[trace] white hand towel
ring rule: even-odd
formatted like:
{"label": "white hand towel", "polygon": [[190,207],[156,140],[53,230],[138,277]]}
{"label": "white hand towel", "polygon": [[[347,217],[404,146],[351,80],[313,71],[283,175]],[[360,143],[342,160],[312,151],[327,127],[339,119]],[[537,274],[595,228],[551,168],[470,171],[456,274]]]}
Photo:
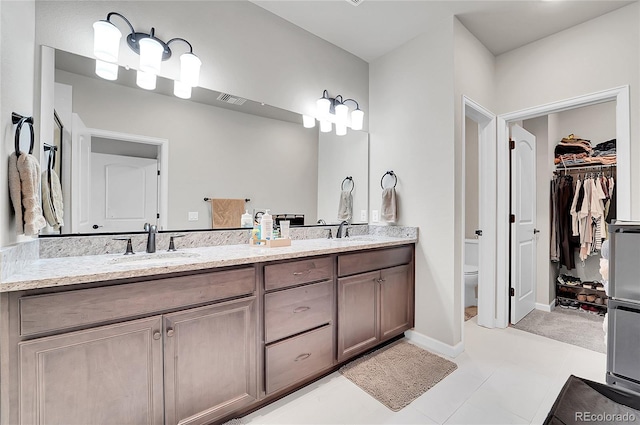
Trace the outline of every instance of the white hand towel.
{"label": "white hand towel", "polygon": [[40,200],[40,167],[36,158],[30,154],[22,153],[17,160],[17,168],[20,176],[24,226],[24,234],[29,236],[38,234],[39,230],[46,226],[46,222],[42,214],[42,210]]}
{"label": "white hand towel", "polygon": [[352,217],[353,201],[351,191],[342,191],[340,196],[338,216],[337,215],[338,220],[344,220],[349,221]]}
{"label": "white hand towel", "polygon": [[[43,209],[44,216],[48,224],[56,230],[59,230],[61,226],[64,226],[63,215],[63,201],[61,185],[59,178],[55,170],[47,170],[42,173],[42,180],[41,185],[42,189]],[[50,181],[51,187],[49,187],[49,172],[50,174]]]}
{"label": "white hand towel", "polygon": [[397,210],[396,195],[395,188],[392,187],[383,189],[382,194],[381,216],[384,221],[389,222],[396,222],[397,218]]}
{"label": "white hand towel", "polygon": [[9,158],[8,174],[10,198],[12,202],[15,213],[17,234],[24,234],[23,212],[21,194],[21,188],[20,175],[17,166],[17,161],[18,159],[15,152],[12,152]]}

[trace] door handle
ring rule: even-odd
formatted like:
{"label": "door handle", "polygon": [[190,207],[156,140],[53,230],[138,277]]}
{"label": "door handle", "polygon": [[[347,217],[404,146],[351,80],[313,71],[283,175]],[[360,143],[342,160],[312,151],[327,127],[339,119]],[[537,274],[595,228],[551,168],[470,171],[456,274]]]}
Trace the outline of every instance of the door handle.
{"label": "door handle", "polygon": [[483,233],[482,230],[478,229],[480,230],[475,230],[475,232],[473,232],[477,235],[475,236],[482,236]]}
{"label": "door handle", "polygon": [[535,229],[534,227],[533,232],[535,234],[541,233],[540,232],[540,230],[539,229]]}
{"label": "door handle", "polygon": [[95,224],[91,227],[94,229],[97,229],[101,227],[105,227],[103,225],[99,225]]}

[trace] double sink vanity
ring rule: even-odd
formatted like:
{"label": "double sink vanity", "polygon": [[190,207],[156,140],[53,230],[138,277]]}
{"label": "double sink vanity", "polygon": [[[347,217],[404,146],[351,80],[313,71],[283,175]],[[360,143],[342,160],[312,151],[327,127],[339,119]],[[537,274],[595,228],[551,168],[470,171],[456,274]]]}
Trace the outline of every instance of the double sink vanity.
{"label": "double sink vanity", "polygon": [[120,254],[94,255],[41,259],[0,283],[1,415],[1,424],[200,424],[217,423],[244,414],[277,399],[338,368],[341,364],[414,327],[414,244],[417,238],[366,235],[352,238],[294,240],[288,248],[263,248],[241,244],[182,249],[175,252],[124,256]]}

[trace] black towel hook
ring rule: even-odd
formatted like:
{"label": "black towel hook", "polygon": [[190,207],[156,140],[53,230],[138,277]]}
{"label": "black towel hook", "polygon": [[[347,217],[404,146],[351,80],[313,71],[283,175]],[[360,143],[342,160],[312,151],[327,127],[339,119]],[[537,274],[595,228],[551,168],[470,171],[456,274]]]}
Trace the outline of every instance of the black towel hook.
{"label": "black towel hook", "polygon": [[15,136],[15,150],[16,156],[20,156],[20,139],[22,127],[25,122],[29,125],[30,133],[30,143],[29,154],[33,153],[34,144],[34,140],[33,117],[26,117],[16,113],[12,111],[12,123],[17,125]]}
{"label": "black towel hook", "polygon": [[397,175],[393,172],[395,171],[388,171],[382,176],[381,181],[381,188],[384,189],[385,189],[384,184],[383,186],[383,181],[385,177],[385,176],[389,175],[393,177],[394,177],[395,181],[394,182],[393,188],[395,188],[397,184]]}
{"label": "black towel hook", "polygon": [[344,190],[344,183],[348,181],[350,181],[352,186],[350,192],[351,193],[352,193],[355,187],[355,184],[353,180],[352,176],[348,176],[342,181],[341,186],[341,190],[345,191]]}

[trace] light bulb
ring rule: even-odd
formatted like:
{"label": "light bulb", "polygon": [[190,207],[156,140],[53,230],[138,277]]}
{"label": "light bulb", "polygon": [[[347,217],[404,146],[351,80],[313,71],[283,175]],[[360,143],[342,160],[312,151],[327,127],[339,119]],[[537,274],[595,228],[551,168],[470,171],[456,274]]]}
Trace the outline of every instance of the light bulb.
{"label": "light bulb", "polygon": [[137,70],[136,84],[140,87],[147,90],[154,90],[156,87],[156,75],[152,73],[146,72],[139,70],[138,72]]}
{"label": "light bulb", "polygon": [[118,60],[119,47],[122,34],[118,28],[110,22],[105,20],[95,21],[93,25],[94,31],[94,55],[100,60],[108,62],[117,62]]}
{"label": "light bulb", "polygon": [[178,80],[174,80],[174,95],[180,98],[185,99],[189,99],[191,96],[192,88],[189,84],[185,84],[185,83]]}
{"label": "light bulb", "polygon": [[116,63],[110,63],[100,60],[96,60],[95,73],[100,77],[107,80],[116,80],[118,75],[118,71],[119,67]]}
{"label": "light bulb", "polygon": [[335,106],[336,119],[336,123],[342,125],[346,126],[348,115],[348,108],[344,103],[343,105],[342,103]]}
{"label": "light bulb", "polygon": [[330,114],[331,101],[327,98],[324,98],[324,97],[317,100],[317,112],[316,116],[317,116],[319,120],[326,120]]}
{"label": "light bulb", "polygon": [[140,38],[138,42],[140,49],[140,70],[146,72],[152,73],[156,75],[160,73],[161,64],[164,51],[164,47],[156,40],[150,37]]}
{"label": "light bulb", "polygon": [[320,131],[326,133],[331,131],[332,127],[332,123],[329,121],[325,120],[321,120],[320,123]]}
{"label": "light bulb", "polygon": [[311,128],[315,127],[315,118],[309,115],[303,115],[303,126],[306,128]]}
{"label": "light bulb", "polygon": [[362,130],[363,126],[364,111],[357,109],[351,112],[351,128],[354,130]]}
{"label": "light bulb", "polygon": [[346,135],[347,131],[347,127],[346,124],[341,124],[337,123],[336,126],[336,135],[341,136],[342,136]]}
{"label": "light bulb", "polygon": [[180,79],[183,83],[193,87],[198,86],[199,80],[200,69],[202,62],[198,57],[192,53],[185,53],[180,56],[181,68]]}

